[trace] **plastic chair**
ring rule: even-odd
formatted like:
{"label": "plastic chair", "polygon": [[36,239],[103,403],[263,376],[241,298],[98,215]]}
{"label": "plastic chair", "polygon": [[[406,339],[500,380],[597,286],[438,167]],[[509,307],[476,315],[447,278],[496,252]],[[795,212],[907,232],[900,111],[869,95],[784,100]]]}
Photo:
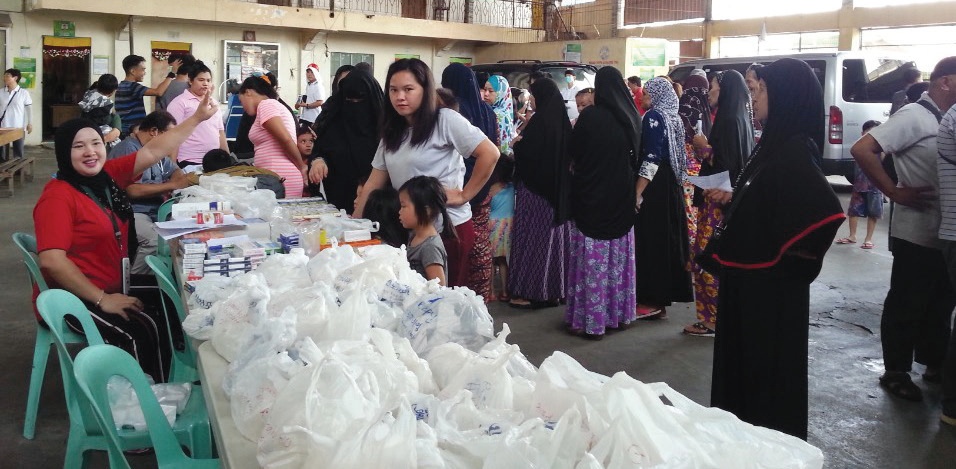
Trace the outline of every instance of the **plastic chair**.
{"label": "plastic chair", "polygon": [[[182,197],[178,195],[177,197],[173,197],[167,200],[158,208],[157,215],[157,221],[160,222],[167,221],[171,213],[172,205],[178,202]],[[163,237],[158,235],[157,244],[156,255],[164,259],[170,259],[170,251],[168,242],[162,238]]]}
{"label": "plastic chair", "polygon": [[94,415],[102,430],[107,436],[109,456],[112,468],[130,468],[123,454],[123,445],[120,440],[121,436],[116,430],[106,390],[111,377],[118,375],[126,378],[132,385],[144,414],[159,468],[191,468],[200,469],[220,467],[220,461],[216,459],[196,459],[188,457],[184,454],[174,433],[168,424],[163,412],[141,369],[133,357],[119,348],[108,345],[93,345],[81,351],[76,357],[74,370],[79,387],[92,405]]}
{"label": "plastic chair", "polygon": [[[33,360],[23,432],[24,439],[33,439],[35,435],[35,429],[40,397],[47,363],[51,347],[54,343],[53,337],[49,329],[37,320],[37,328]],[[31,292],[33,285],[37,285],[39,292],[47,291],[48,287],[40,271],[37,259],[37,250],[35,237],[27,233],[17,232],[12,235],[13,241],[20,251],[31,281]],[[76,333],[68,332],[63,337],[64,343],[85,343],[86,339]]]}
{"label": "plastic chair", "polygon": [[[42,318],[49,326],[57,347],[70,423],[64,468],[69,469],[86,467],[85,454],[88,450],[109,450],[109,437],[102,432],[90,403],[79,388],[75,378],[73,361],[62,339],[66,332],[70,330],[65,318],[72,315],[79,323],[89,345],[103,345],[103,340],[88,310],[77,297],[64,290],[52,289],[41,293],[37,300],[37,306]],[[212,446],[208,415],[201,387],[193,386],[190,398],[184,410],[177,418],[173,430],[179,442],[189,447],[192,453],[201,458],[212,457]],[[151,447],[152,441],[147,431],[124,430],[116,432],[121,451]],[[145,380],[143,371],[139,369],[140,378]],[[121,465],[116,467],[129,467]]]}
{"label": "plastic chair", "polygon": [[[163,302],[163,310],[168,322],[178,319],[181,324],[185,319],[186,313],[182,301],[181,292],[177,287],[169,264],[158,256],[148,255],[145,260],[155,275],[161,292],[170,299],[176,310],[176,316],[171,316],[166,309],[166,302]],[[195,352],[192,347],[191,342],[187,336],[185,346],[181,352],[172,346],[173,354],[169,382],[191,382],[198,379]]]}

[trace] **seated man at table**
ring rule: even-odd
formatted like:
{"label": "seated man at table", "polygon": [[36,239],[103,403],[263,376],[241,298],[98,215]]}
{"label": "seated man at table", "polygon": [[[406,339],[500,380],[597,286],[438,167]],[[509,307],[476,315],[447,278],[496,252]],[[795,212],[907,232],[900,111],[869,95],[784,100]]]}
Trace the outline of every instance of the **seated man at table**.
{"label": "seated man at table", "polygon": [[[134,214],[135,227],[138,244],[137,254],[131,268],[131,274],[149,274],[150,270],[145,261],[146,256],[156,254],[157,236],[154,224],[157,220],[157,214],[159,207],[173,190],[184,188],[189,185],[184,173],[168,156],[145,170],[138,182],[131,185],[126,189]],[[154,138],[164,133],[176,125],[176,120],[166,111],[156,111],[151,113],[132,131],[130,135],[110,151],[109,160],[136,152]]]}

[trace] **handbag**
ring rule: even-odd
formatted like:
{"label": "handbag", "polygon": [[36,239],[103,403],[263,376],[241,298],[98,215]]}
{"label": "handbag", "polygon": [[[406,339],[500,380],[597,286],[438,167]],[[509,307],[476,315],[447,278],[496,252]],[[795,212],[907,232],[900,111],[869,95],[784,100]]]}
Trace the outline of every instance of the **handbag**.
{"label": "handbag", "polygon": [[730,206],[724,213],[723,219],[719,226],[715,228],[714,233],[703,250],[699,254],[695,256],[694,261],[698,266],[716,276],[720,274],[722,266],[714,257],[715,253],[719,250],[723,234],[728,227],[734,213],[747,190],[758,175],[767,164],[765,160],[759,164],[746,180],[737,188],[732,199]]}

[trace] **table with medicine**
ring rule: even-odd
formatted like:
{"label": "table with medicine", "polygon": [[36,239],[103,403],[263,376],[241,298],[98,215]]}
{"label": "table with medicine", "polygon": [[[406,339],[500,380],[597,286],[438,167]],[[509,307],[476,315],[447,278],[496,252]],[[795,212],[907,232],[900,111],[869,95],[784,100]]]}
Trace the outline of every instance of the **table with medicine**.
{"label": "table with medicine", "polygon": [[[373,237],[378,224],[349,217],[319,198],[280,200],[240,178],[202,176],[199,185],[183,190],[185,210],[173,209],[176,224],[166,231],[176,276],[189,312],[182,326],[197,351],[197,363],[219,457],[226,468],[564,468],[573,469],[648,468],[822,468],[822,451],[795,437],[742,422],[724,410],[703,407],[662,383],[644,383],[622,372],[609,377],[591,372],[559,350],[535,367],[508,338],[508,324],[495,325],[481,297],[466,288],[445,288],[411,270],[404,249],[381,244]],[[216,217],[201,212],[222,212],[223,227],[215,225]]]}

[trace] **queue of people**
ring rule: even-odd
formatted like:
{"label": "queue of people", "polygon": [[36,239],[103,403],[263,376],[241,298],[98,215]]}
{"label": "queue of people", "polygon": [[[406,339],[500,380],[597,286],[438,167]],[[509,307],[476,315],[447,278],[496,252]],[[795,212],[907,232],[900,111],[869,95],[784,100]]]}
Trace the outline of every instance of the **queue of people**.
{"label": "queue of people", "polygon": [[[846,215],[818,165],[824,132],[822,89],[812,70],[802,60],[784,59],[740,73],[731,69],[709,77],[693,74],[678,88],[668,77],[627,81],[613,66],[599,69],[592,89],[575,89],[573,71],[562,84],[540,74],[531,75],[530,96],[515,98],[505,76],[477,76],[462,64],[452,64],[441,73],[441,90],[430,67],[416,58],[392,62],[382,88],[365,65],[337,69],[328,98],[318,83],[318,68],[308,68],[309,91],[295,106],[310,111],[300,122],[278,95],[276,78],[270,74],[245,78],[238,91],[245,116],[239,131],[263,176],[279,178],[285,198],[322,194],[338,208],[380,222],[382,242],[406,247],[410,264],[423,276],[447,286],[467,286],[490,302],[494,297],[515,307],[531,309],[567,303],[565,322],[570,333],[595,340],[642,319],[662,319],[673,302],[695,302],[698,321],[683,328],[691,336],[716,337],[712,403],[749,422],[806,438],[809,289]],[[146,67],[139,56],[124,59],[125,81],[104,74],[85,98],[87,118],[67,122],[56,132],[57,178],[49,183],[35,210],[41,267],[50,284],[71,291],[88,304],[106,340],[130,350],[157,381],[163,381],[168,356],[159,331],[166,323],[153,305],[121,293],[123,266],[149,253],[149,224],[165,194],[189,184],[184,171],[223,155],[231,161],[208,67],[190,56],[169,58],[176,70],[155,90],[138,84]],[[936,155],[922,136],[946,127],[951,141],[954,110],[940,123],[922,107],[940,116],[956,102],[956,66],[942,63],[921,103],[906,106],[854,146],[854,154],[870,183],[900,205],[893,279],[884,314],[884,346],[888,371],[880,381],[892,394],[916,401],[920,394],[907,375],[913,357],[930,366],[926,378],[939,380],[945,359],[956,365],[956,349],[947,322],[956,302],[946,269],[954,270],[949,248],[948,200],[943,200],[943,223],[916,209],[932,203],[926,192],[956,180],[935,176]],[[688,177],[726,172],[734,191],[693,189]],[[891,151],[901,172],[900,187],[893,185],[874,159]],[[182,92],[167,99],[164,111],[140,112],[142,96],[165,96],[174,85]],[[946,384],[950,401],[943,415],[956,416],[956,379]],[[922,347],[914,338],[932,328],[934,343]],[[940,171],[956,168],[955,156],[940,162]],[[107,158],[106,139],[122,137]],[[899,313],[919,303],[919,315]],[[918,125],[920,135],[900,130]],[[496,288],[494,270],[503,280]]]}

